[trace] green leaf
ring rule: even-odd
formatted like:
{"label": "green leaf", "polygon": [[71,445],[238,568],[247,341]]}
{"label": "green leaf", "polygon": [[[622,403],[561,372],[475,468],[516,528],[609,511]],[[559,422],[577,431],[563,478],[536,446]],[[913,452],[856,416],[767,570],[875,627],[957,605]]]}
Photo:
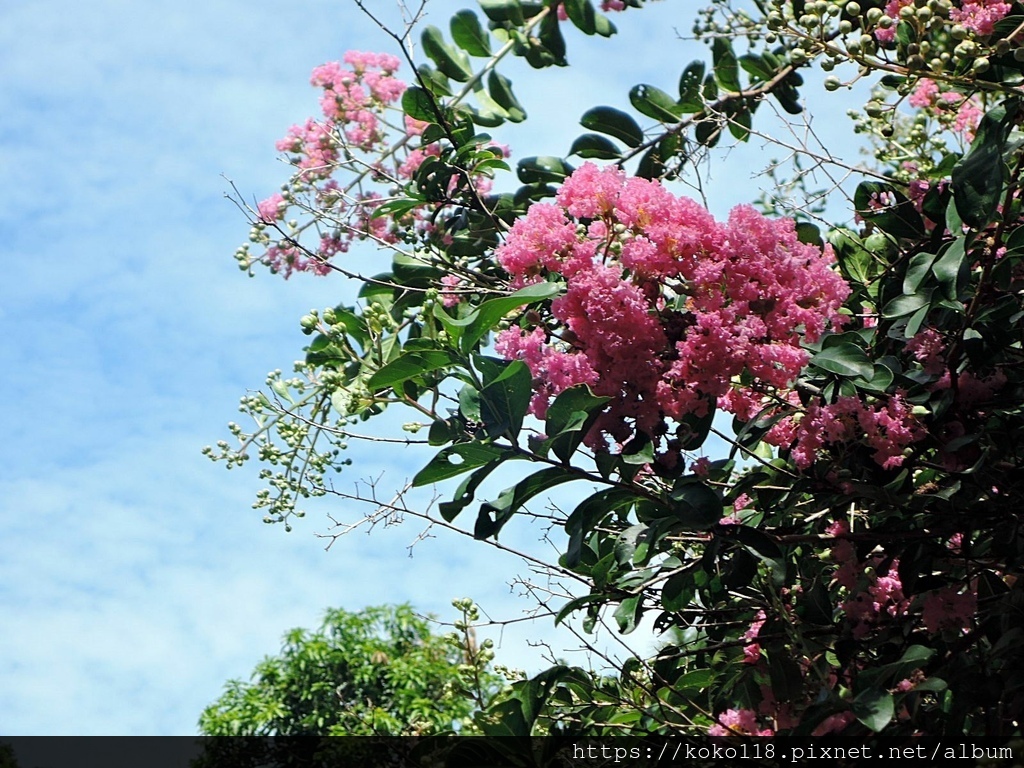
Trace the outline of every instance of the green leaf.
{"label": "green leaf", "polygon": [[516,26],[521,26],[526,22],[523,9],[519,0],[478,0],[481,8],[491,21],[499,23],[510,23]]}
{"label": "green leaf", "polygon": [[615,488],[610,488],[593,494],[580,503],[567,518],[564,527],[569,537],[569,542],[563,559],[566,567],[575,568],[579,563],[584,542],[591,531],[609,515],[620,510],[627,509],[634,503],[637,497],[631,491]]}
{"label": "green leaf", "polygon": [[452,37],[456,44],[471,55],[479,57],[487,57],[491,55],[489,34],[483,28],[473,11],[466,9],[457,12],[452,18],[450,24]]}
{"label": "green leaf", "polygon": [[796,223],[797,237],[799,242],[816,246],[820,248],[823,247],[823,243],[820,228],[813,223],[804,221]]}
{"label": "green leaf", "polygon": [[426,262],[419,258],[401,253],[394,255],[392,266],[392,271],[395,282],[405,286],[420,288],[429,288],[444,274],[438,268]]}
{"label": "green leaf", "polygon": [[495,437],[509,435],[514,439],[521,429],[532,395],[532,376],[526,363],[519,359],[510,363],[501,374],[480,391],[480,415],[488,437]]}
{"label": "green leaf", "polygon": [[535,496],[561,484],[580,479],[578,475],[560,467],[550,467],[527,477],[516,485],[506,489],[493,501],[485,502],[480,509],[474,530],[474,538],[485,539],[497,535],[508,521],[524,504]]}
{"label": "green leaf", "polygon": [[917,692],[940,692],[945,691],[948,687],[946,681],[936,677],[930,677],[925,680],[916,684],[910,693]]}
{"label": "green leaf", "polygon": [[958,299],[961,284],[970,267],[966,254],[966,247],[965,238],[960,237],[944,249],[932,265],[932,271],[947,299],[954,301]]}
{"label": "green leaf", "polygon": [[588,35],[594,35],[597,31],[597,26],[596,24],[597,14],[590,0],[565,0],[563,7],[571,22],[579,29]]}
{"label": "green leaf", "polygon": [[604,14],[596,14],[595,19],[595,29],[598,35],[608,38],[617,33],[617,29],[613,23]]}
{"label": "green leaf", "polygon": [[686,480],[677,484],[670,494],[674,514],[687,530],[706,530],[718,523],[722,516],[723,504],[720,494],[705,483]]}
{"label": "green leaf", "polygon": [[628,567],[632,564],[636,552],[651,529],[648,525],[641,523],[632,525],[618,533],[615,539],[613,550],[616,562],[619,566],[626,566],[628,571]]}
{"label": "green leaf", "polygon": [[512,455],[507,454],[503,457],[498,457],[478,468],[461,482],[458,488],[450,501],[441,502],[438,506],[442,518],[451,523],[463,509],[473,502],[476,490],[486,477],[506,459],[516,458]]}
{"label": "green leaf", "polygon": [[751,111],[747,109],[746,105],[737,100],[730,100],[725,107],[725,114],[729,131],[738,141],[747,141],[750,135],[752,124],[752,116]]}
{"label": "green leaf", "polygon": [[874,366],[863,349],[850,342],[843,342],[836,345],[827,347],[813,356],[809,363],[820,369],[843,376],[857,376],[867,379],[871,379],[874,373]]}
{"label": "green leaf", "polygon": [[902,295],[895,298],[883,307],[882,313],[885,318],[892,319],[911,315],[923,308],[928,307],[931,303],[933,290],[929,288],[911,295]]}
{"label": "green leaf", "polygon": [[402,96],[402,108],[404,113],[413,119],[434,123],[438,119],[434,107],[434,100],[430,93],[416,85],[406,89]]}
{"label": "green leaf", "polygon": [[493,69],[488,78],[488,86],[490,94],[494,101],[502,107],[511,122],[519,123],[526,119],[526,112],[513,93],[511,81]]}
{"label": "green leaf", "polygon": [[637,436],[627,442],[623,447],[621,453],[621,460],[626,465],[632,465],[636,467],[646,466],[654,461],[654,445],[650,437],[643,433],[639,433]]}
{"label": "green leaf", "polygon": [[456,444],[443,449],[435,455],[427,465],[415,475],[412,482],[413,488],[436,483],[478,468],[491,462],[507,457],[511,452],[496,445],[474,442]]}
{"label": "green leaf", "polygon": [[553,65],[563,66],[567,64],[565,57],[566,48],[559,21],[556,15],[552,13],[544,17],[539,26],[536,39],[531,38],[531,46],[527,49],[525,57],[530,65],[536,68],[542,68]]}
{"label": "green leaf", "polygon": [[714,670],[708,669],[698,669],[684,674],[677,679],[673,684],[673,688],[678,690],[693,689],[702,690],[711,686],[714,682],[716,678],[716,674]]}
{"label": "green leaf", "polygon": [[922,286],[925,280],[931,276],[931,271],[932,265],[937,258],[936,254],[921,252],[913,256],[909,264],[905,274],[902,288],[904,294],[913,294]]}
{"label": "green leaf", "polygon": [[736,541],[769,567],[775,584],[782,587],[785,583],[787,566],[785,556],[775,540],[763,531],[746,526],[729,526],[728,531],[721,535]]}
{"label": "green leaf", "polygon": [[524,158],[518,162],[517,174],[520,181],[525,184],[540,183],[559,183],[572,173],[574,168],[561,158],[550,156],[535,156]]}
{"label": "green leaf", "polygon": [[895,237],[910,238],[922,238],[925,233],[923,220],[911,201],[891,184],[874,181],[865,181],[858,185],[854,199],[856,211],[865,221],[869,221],[883,231]]}
{"label": "green leaf", "polygon": [[389,201],[380,205],[373,209],[372,218],[390,217],[396,220],[400,219],[406,214],[425,204],[425,200],[418,198],[403,198]]}
{"label": "green leaf", "polygon": [[[449,79],[442,73],[427,64],[422,64],[416,68],[420,81],[428,91],[438,97],[448,97],[453,95]],[[425,130],[423,139],[424,143],[432,143],[427,137],[427,133]],[[431,120],[436,120],[436,117],[432,117]]]}
{"label": "green leaf", "polygon": [[485,736],[493,738],[458,742],[446,757],[445,763],[456,766],[461,765],[501,765],[501,760],[507,758],[500,746],[502,739],[509,737],[529,737],[532,729],[523,716],[521,703],[516,699],[506,699],[492,705],[487,711],[488,717],[480,720],[479,725]]}
{"label": "green leaf", "polygon": [[721,136],[721,126],[716,118],[705,118],[696,123],[694,134],[696,139],[701,146],[713,147],[716,145]]}
{"label": "green leaf", "polygon": [[643,132],[640,127],[632,117],[623,111],[607,106],[599,106],[588,110],[580,120],[582,126],[590,130],[609,135],[620,140],[628,146],[635,148],[643,142]]}
{"label": "green leaf", "polygon": [[477,342],[496,326],[497,322],[517,308],[555,297],[562,292],[563,286],[558,283],[543,282],[527,286],[507,296],[488,300],[464,317],[459,319],[452,319],[439,305],[435,305],[435,315],[442,321],[452,338],[460,343],[461,350],[468,353],[476,346]]}
{"label": "green leaf", "polygon": [[908,21],[904,20],[900,20],[897,25],[896,34],[896,40],[899,46],[904,49],[909,45],[917,41],[917,36],[914,26]]}
{"label": "green leaf", "polygon": [[480,372],[485,387],[499,377],[511,362],[504,359],[480,355],[473,355],[473,366]]}
{"label": "green leaf", "polygon": [[908,678],[914,671],[922,668],[935,654],[935,649],[919,645],[909,646],[897,663],[883,666],[891,673],[891,680],[895,682]]}
{"label": "green leaf", "polygon": [[893,697],[885,690],[869,689],[857,695],[853,702],[853,712],[859,721],[873,731],[880,732],[891,722],[894,712]]}
{"label": "green leaf", "polygon": [[730,42],[725,37],[715,37],[712,46],[712,54],[715,78],[719,85],[728,91],[739,92],[741,88],[739,77],[738,63]]}
{"label": "green leaf", "polygon": [[458,82],[467,82],[474,75],[468,57],[461,51],[447,44],[440,29],[429,25],[424,31],[421,37],[423,51],[436,65],[439,71]]}
{"label": "green leaf", "polygon": [[752,54],[746,54],[739,57],[739,64],[754,80],[763,81],[767,81],[772,79],[776,73],[775,69],[767,62],[763,56]]}
{"label": "green leaf", "polygon": [[682,113],[675,101],[665,92],[654,86],[642,84],[633,87],[629,93],[630,102],[640,113],[659,121],[667,123],[674,123],[678,121]]}
{"label": "green leaf", "polygon": [[892,369],[880,363],[875,363],[873,367],[873,374],[864,384],[857,384],[860,388],[876,392],[883,393],[887,392],[895,377]]}
{"label": "green leaf", "polygon": [[[542,672],[513,689],[513,697],[520,701],[524,718],[531,730],[526,735],[530,735],[534,723],[543,710],[551,694],[552,688],[574,670],[564,665],[557,665]],[[480,765],[513,765],[506,755],[504,761],[488,763],[476,763]]]}
{"label": "green leaf", "polygon": [[575,598],[569,601],[557,614],[554,624],[557,626],[563,622],[569,615],[578,610],[591,604],[598,602],[604,602],[607,598],[602,594],[591,594]]}
{"label": "green leaf", "polygon": [[680,98],[678,104],[679,109],[684,113],[691,113],[700,111],[704,108],[704,103],[701,97],[702,87],[706,72],[706,64],[702,61],[693,61],[686,67],[681,75],[679,83],[679,90]]}
{"label": "green leaf", "polygon": [[283,400],[294,405],[295,401],[287,384],[282,379],[274,379],[270,386],[272,390]]}
{"label": "green leaf", "polygon": [[645,152],[637,168],[636,175],[641,178],[648,179],[657,179],[662,177],[666,170],[666,167],[662,161],[661,154],[658,147],[654,146]]}
{"label": "green leaf", "polygon": [[683,571],[668,578],[663,585],[661,598],[663,610],[670,612],[679,612],[688,606],[694,597],[694,581],[691,573]]}
{"label": "green leaf", "polygon": [[305,362],[315,366],[340,365],[346,363],[351,358],[328,337],[322,334],[317,334],[310,345],[306,349]]}
{"label": "green leaf", "polygon": [[622,600],[622,602],[613,614],[621,634],[628,634],[634,631],[642,614],[642,596],[638,595]]}
{"label": "green leaf", "polygon": [[[474,122],[484,127],[495,127],[502,124],[510,115],[491,95],[479,82],[472,90],[479,107],[473,115]],[[464,148],[473,146],[471,144],[467,144]]]}
{"label": "green leaf", "polygon": [[401,383],[415,378],[429,372],[449,367],[458,364],[459,359],[453,352],[446,350],[437,350],[433,351],[420,351],[404,353],[375,372],[367,382],[367,387],[372,391],[378,391],[384,389],[394,389]]}
{"label": "green leaf", "polygon": [[875,263],[870,252],[865,248],[859,236],[850,230],[843,228],[830,230],[827,236],[828,241],[833,247],[843,275],[852,282],[863,285],[868,284],[875,275]]}
{"label": "green leaf", "polygon": [[459,392],[458,396],[459,408],[459,413],[468,421],[477,422],[481,421],[480,393],[478,389],[470,384],[466,384]]}
{"label": "green leaf", "polygon": [[482,88],[476,88],[473,92],[481,103],[479,108],[464,104],[460,105],[459,110],[467,115],[472,122],[479,126],[491,128],[500,126],[505,122],[506,116],[503,110],[497,109],[497,105]]}
{"label": "green leaf", "polygon": [[906,649],[898,661],[865,670],[859,677],[860,682],[867,690],[892,688],[897,682],[909,678],[916,671],[922,669],[935,654],[935,649],[920,645],[913,645]]}
{"label": "green leaf", "polygon": [[680,448],[685,451],[693,451],[699,448],[705,442],[712,427],[716,410],[716,403],[713,399],[707,406],[705,414],[701,417],[689,412],[679,420],[681,427],[686,428],[677,432],[681,443]]}
{"label": "green leaf", "polygon": [[571,457],[602,412],[604,406],[611,398],[595,395],[586,384],[579,384],[566,389],[558,395],[548,409],[546,416],[546,432],[551,450],[565,463],[569,463]]}
{"label": "green leaf", "polygon": [[1007,137],[1017,110],[1014,104],[1008,112],[1006,104],[1000,104],[983,117],[967,154],[952,170],[951,178],[954,204],[962,221],[972,228],[979,229],[988,225],[995,215],[1002,191],[1004,179],[1008,174],[1003,158]]}
{"label": "green leaf", "polygon": [[601,159],[619,159],[622,155],[622,151],[610,139],[598,134],[588,133],[577,137],[573,143],[569,153],[586,159],[594,158]]}
{"label": "green leaf", "polygon": [[797,115],[803,113],[803,108],[799,101],[799,93],[796,87],[791,83],[787,81],[781,82],[771,91],[785,111],[790,114]]}
{"label": "green leaf", "polygon": [[707,103],[715,102],[717,100],[719,92],[719,86],[713,74],[708,74],[705,78],[703,85],[702,98]]}

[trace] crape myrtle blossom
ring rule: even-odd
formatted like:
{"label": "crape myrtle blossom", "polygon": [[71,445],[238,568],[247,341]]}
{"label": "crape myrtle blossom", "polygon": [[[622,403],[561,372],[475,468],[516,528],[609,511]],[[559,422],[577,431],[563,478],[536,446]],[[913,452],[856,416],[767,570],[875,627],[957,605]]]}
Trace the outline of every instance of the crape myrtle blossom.
{"label": "crape myrtle blossom", "polygon": [[[995,30],[995,24],[1006,16],[1010,11],[1013,5],[997,0],[956,0],[949,12],[949,18],[953,23],[958,24],[980,36],[990,36]],[[884,15],[894,20],[899,19],[901,9],[908,6],[914,6],[913,0],[889,0],[884,7]],[[875,38],[882,42],[891,43],[896,39],[896,24],[875,29]]]}
{"label": "crape myrtle blossom", "polygon": [[805,469],[814,463],[820,451],[827,446],[845,443],[858,439],[872,448],[874,461],[886,469],[901,466],[904,459],[903,452],[906,447],[925,436],[926,432],[913,415],[911,407],[900,393],[895,393],[884,403],[868,405],[855,397],[840,397],[833,403],[822,405],[814,401],[807,405],[802,415],[781,421],[772,428],[765,437],[767,443],[781,447],[792,446],[791,457],[798,468]]}
{"label": "crape myrtle blossom", "polygon": [[[379,207],[392,199],[428,157],[441,154],[438,143],[424,145],[420,139],[427,123],[402,115],[399,102],[408,85],[395,75],[400,65],[398,57],[388,54],[348,51],[341,62],[328,62],[313,69],[309,83],[320,90],[321,117],[292,126],[276,145],[296,170],[286,194],[277,193],[258,203],[253,213],[255,242],[264,247],[263,255],[252,259],[244,248],[240,261],[246,267],[258,260],[286,278],[298,270],[323,275],[331,272],[330,260],[338,254],[347,252],[354,241],[371,240],[379,244],[395,244],[412,237],[423,239],[440,236],[425,207],[415,207],[398,216],[378,215]],[[472,181],[477,194],[487,194],[492,180],[475,174]],[[303,221],[296,231],[281,224],[295,211]],[[344,177],[350,180],[343,188],[336,179]],[[496,147],[503,155],[509,154],[506,147]]]}
{"label": "crape myrtle blossom", "polygon": [[[857,557],[856,550],[851,541],[843,537],[850,532],[850,525],[844,521],[838,521],[827,527],[827,533],[837,537],[831,551],[831,559],[839,566],[833,575],[833,582],[847,590],[848,598],[838,606],[850,623],[852,636],[856,639],[862,638],[885,617],[899,618],[907,615],[915,604],[921,606],[921,619],[927,631],[934,634],[946,630],[962,631],[969,628],[977,611],[977,582],[973,582],[965,591],[955,587],[944,587],[927,593],[912,602],[912,596],[904,595],[902,583],[898,573],[899,559],[887,561],[876,555],[862,561]],[[958,552],[962,537],[958,534],[951,542],[951,551]]]}
{"label": "crape myrtle blossom", "polygon": [[[977,96],[967,97],[955,91],[946,91],[940,92],[938,84],[932,79],[922,78],[908,99],[908,103],[916,108],[928,111],[939,117],[944,119],[944,125],[948,125],[956,133],[969,142],[973,140],[983,114],[983,109]],[[950,121],[949,110],[955,110],[955,116]]]}
{"label": "crape myrtle blossom", "polygon": [[[833,269],[833,251],[800,242],[792,219],[770,220],[747,205],[734,208],[726,222],[719,222],[695,201],[674,195],[658,182],[628,176],[620,169],[585,163],[562,185],[554,204],[536,204],[514,224],[496,256],[516,287],[552,278],[566,281],[565,294],[551,303],[552,324],[509,328],[498,336],[496,347],[505,357],[525,360],[536,380],[531,412],[542,418],[552,398],[571,385],[583,383],[612,400],[587,440],[596,449],[606,448],[608,439],[621,443],[640,433],[664,443],[661,459],[672,465],[679,458],[666,420],[680,422],[691,415],[703,416],[715,405],[748,419],[767,393],[786,393],[809,358],[800,341],[813,342],[843,322],[839,310],[850,289]],[[735,382],[742,373],[753,382],[740,388]]]}
{"label": "crape myrtle blossom", "polygon": [[995,30],[995,24],[1006,16],[1011,10],[1011,4],[994,0],[977,0],[969,2],[962,2],[959,8],[954,7],[950,12],[950,18],[954,21],[982,36],[991,35]]}
{"label": "crape myrtle blossom", "polygon": [[709,735],[715,737],[744,736],[754,736],[761,737],[774,735],[774,730],[769,727],[762,727],[759,722],[757,713],[748,709],[729,709],[718,715],[718,722],[707,731]]}

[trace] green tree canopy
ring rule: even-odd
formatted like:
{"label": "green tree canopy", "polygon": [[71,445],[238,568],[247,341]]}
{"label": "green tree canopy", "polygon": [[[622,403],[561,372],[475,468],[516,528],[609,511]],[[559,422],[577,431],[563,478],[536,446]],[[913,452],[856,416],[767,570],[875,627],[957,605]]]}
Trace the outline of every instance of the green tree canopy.
{"label": "green tree canopy", "polygon": [[[294,629],[285,635],[281,652],[258,663],[249,683],[234,679],[227,683],[223,695],[203,712],[198,725],[202,734],[210,736],[261,736],[420,735],[472,729],[472,711],[487,705],[500,686],[500,679],[489,668],[489,640],[478,648],[467,626],[461,636],[432,634],[430,620],[418,615],[408,604],[371,607],[358,612],[330,609],[318,630]],[[465,613],[476,609],[461,601]]]}

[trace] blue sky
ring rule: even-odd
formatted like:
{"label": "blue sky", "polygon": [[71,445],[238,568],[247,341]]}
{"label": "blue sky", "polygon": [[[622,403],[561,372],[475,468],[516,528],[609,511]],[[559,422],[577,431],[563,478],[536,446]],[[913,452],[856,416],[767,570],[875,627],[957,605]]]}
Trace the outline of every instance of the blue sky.
{"label": "blue sky", "polygon": [[[297,319],[311,308],[334,305],[347,289],[333,279],[244,277],[231,257],[249,228],[225,195],[231,179],[250,200],[268,196],[288,177],[272,146],[290,125],[316,112],[316,93],[307,85],[310,69],[349,50],[389,50],[389,41],[347,0],[307,0],[298,7],[213,0],[198,5],[163,0],[30,3],[8,0],[0,9],[0,171],[9,199],[0,209],[0,254],[6,275],[0,286],[0,393],[5,404],[0,458],[0,733],[7,735],[194,734],[197,717],[230,677],[245,677],[289,627],[316,625],[324,609],[404,601],[451,620],[450,599],[471,596],[496,617],[512,617],[529,605],[508,585],[522,567],[469,540],[440,536],[406,550],[420,530],[415,524],[346,537],[326,553],[321,538],[340,502],[324,499],[291,534],[263,524],[249,505],[259,485],[254,466],[227,473],[200,455],[201,447],[226,437],[240,395],[261,385],[268,369],[289,369],[304,343]],[[683,66],[704,51],[675,34],[689,31],[691,3],[668,0],[615,18],[623,34],[610,42],[569,35],[571,69],[538,73],[508,67],[532,120],[500,138],[519,156],[566,153],[583,110],[600,102],[626,107],[629,86],[646,81],[671,91]],[[709,181],[710,205],[717,215],[758,195],[752,173],[769,159],[768,150],[754,144],[734,152],[724,172]],[[544,637],[561,649],[578,644],[553,635],[547,623],[506,631],[497,661],[538,669],[541,654],[526,641]],[[384,471],[396,486],[417,470],[423,456],[352,451],[356,465],[339,484]],[[473,3],[432,0],[428,22],[444,28],[453,10]],[[345,256],[364,266],[387,256],[368,249]],[[534,543],[543,533],[525,527],[513,535]],[[369,0],[387,13],[395,9],[391,0]]]}

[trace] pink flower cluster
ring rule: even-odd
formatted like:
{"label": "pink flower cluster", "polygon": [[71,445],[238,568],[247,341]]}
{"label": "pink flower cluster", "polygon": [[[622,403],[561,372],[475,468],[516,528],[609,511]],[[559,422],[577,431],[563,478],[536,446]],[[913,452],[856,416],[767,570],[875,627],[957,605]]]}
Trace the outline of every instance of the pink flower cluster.
{"label": "pink flower cluster", "polygon": [[[901,581],[898,572],[899,561],[895,559],[890,562],[887,572],[869,577],[869,584],[865,590],[857,592],[849,599],[842,604],[841,608],[852,625],[852,634],[855,639],[861,639],[885,616],[894,618],[907,615],[910,602],[903,594]],[[876,566],[881,565],[881,561],[877,558],[871,562]]]}
{"label": "pink flower cluster", "polygon": [[986,36],[992,34],[996,23],[1005,17],[1011,10],[1011,4],[994,0],[973,0],[969,2],[963,2],[960,8],[953,8],[950,12],[950,18],[954,21],[973,31],[979,35]]}
{"label": "pink flower cluster", "polygon": [[[340,62],[330,62],[314,68],[310,81],[312,85],[324,89],[320,101],[323,115],[330,125],[339,125],[347,144],[365,151],[371,151],[383,141],[384,135],[381,125],[381,116],[383,109],[399,101],[407,85],[393,76],[399,65],[399,60],[392,55],[349,51],[343,59],[351,68],[344,68]],[[330,129],[309,120],[303,127],[293,126],[287,137],[277,143],[278,151],[300,154],[299,167],[309,168],[313,175],[329,176],[329,164],[337,158],[337,140]]]}
{"label": "pink flower cluster", "polygon": [[926,430],[912,414],[911,407],[899,392],[882,403],[869,406],[856,397],[840,397],[833,403],[823,405],[813,401],[807,405],[802,416],[785,419],[774,425],[765,437],[767,443],[781,447],[792,446],[791,457],[798,468],[804,469],[814,463],[820,451],[830,445],[836,446],[856,441],[862,442],[874,450],[873,460],[886,469],[901,466],[904,459],[903,453],[905,448],[926,435]]}
{"label": "pink flower cluster", "polygon": [[942,117],[950,109],[956,110],[951,126],[953,131],[968,141],[972,141],[983,114],[982,106],[975,95],[969,98],[955,91],[940,92],[938,84],[929,78],[922,78],[908,100],[910,105],[920,109],[927,109]]}
{"label": "pink flower cluster", "polygon": [[[838,538],[831,551],[832,559],[840,565],[834,576],[834,582],[850,591],[850,597],[839,606],[852,625],[852,634],[855,639],[863,638],[884,616],[893,618],[907,615],[911,603],[903,594],[901,581],[898,572],[899,562],[896,558],[886,562],[881,556],[875,555],[865,562],[857,558],[855,547],[848,539]],[[827,533],[839,537],[850,532],[849,525],[844,521],[838,521],[827,527]],[[884,567],[885,571],[879,573],[878,569]]]}
{"label": "pink flower cluster", "polygon": [[[333,227],[323,227],[316,223],[317,243],[302,247],[291,235],[269,243],[261,260],[274,271],[288,277],[295,271],[308,271],[323,275],[331,271],[328,262],[337,253],[347,251],[352,240],[369,238],[380,240],[387,236],[388,222],[371,217],[381,195],[377,192],[344,190],[332,176],[358,153],[378,153],[387,145],[387,126],[384,115],[401,97],[407,85],[394,76],[400,61],[392,55],[351,51],[345,54],[343,62],[330,62],[314,68],[309,82],[322,90],[320,101],[323,122],[312,118],[290,128],[286,137],[276,143],[277,150],[290,154],[292,163],[300,172],[292,183],[304,188],[313,199],[301,207],[328,213]],[[276,193],[256,205],[256,221],[265,226],[283,220],[296,199]],[[372,166],[372,162],[361,160],[351,167],[359,173]]]}
{"label": "pink flower cluster", "polygon": [[769,727],[762,727],[758,721],[757,713],[749,709],[728,709],[717,716],[718,723],[710,727],[707,734],[714,737],[754,736],[774,736],[774,730]]}
{"label": "pink flower cluster", "polygon": [[[427,158],[442,153],[438,142],[424,145],[420,137],[428,124],[401,114],[397,104],[408,86],[394,75],[400,65],[397,57],[386,54],[349,51],[341,62],[330,62],[314,68],[309,82],[322,90],[320,101],[323,120],[312,119],[290,128],[287,136],[276,143],[278,150],[289,154],[292,165],[299,169],[292,181],[289,195],[275,194],[257,204],[253,219],[264,234],[265,252],[259,260],[286,278],[298,270],[324,275],[331,271],[330,260],[337,254],[347,252],[355,240],[371,240],[379,244],[395,244],[408,237],[445,239],[432,222],[438,220],[436,208],[423,205],[396,215],[378,215],[380,209],[406,181],[412,178]],[[306,220],[297,232],[287,231],[275,242],[266,231],[276,229],[294,206]],[[487,194],[492,180],[476,173],[471,180],[476,194]],[[449,192],[455,198],[460,178],[453,175]],[[344,183],[338,183],[343,171],[351,175]],[[494,147],[507,157],[507,147]]]}
{"label": "pink flower cluster", "polygon": [[[982,36],[992,35],[996,23],[1002,19],[1010,12],[1012,5],[998,0],[968,0],[951,9],[949,15],[952,21]],[[899,13],[902,8],[913,4],[913,0],[888,0],[884,10],[886,15],[893,19],[899,19]],[[884,42],[891,42],[895,39],[896,27],[894,25],[888,28],[879,28],[875,30],[875,35],[878,40]]]}
{"label": "pink flower cluster", "polygon": [[743,640],[750,641],[743,649],[744,657],[744,662],[748,664],[755,664],[760,661],[761,647],[756,641],[761,629],[766,621],[766,615],[763,609],[758,611],[754,621],[742,637]]}
{"label": "pink flower cluster", "polygon": [[[705,414],[711,402],[739,414],[761,400],[764,392],[788,388],[808,360],[800,338],[813,341],[842,321],[838,311],[850,290],[832,269],[833,253],[799,242],[792,220],[769,220],[746,205],[735,208],[726,223],[717,223],[708,211],[689,198],[676,197],[657,182],[627,177],[622,170],[583,164],[560,189],[555,204],[536,204],[514,225],[496,255],[516,287],[551,278],[566,281],[566,294],[552,303],[552,324],[509,329],[498,336],[496,347],[506,357],[526,360],[536,380],[531,412],[542,419],[552,398],[571,385],[584,383],[613,400],[587,442],[596,448],[604,448],[606,436],[623,443],[637,432],[658,439],[669,431],[666,420]],[[737,394],[733,379],[747,374],[754,384]]]}
{"label": "pink flower cluster", "polygon": [[[857,558],[855,548],[849,540],[840,537],[850,532],[849,525],[844,521],[839,521],[828,527],[827,532],[838,537],[831,550],[832,559],[840,565],[833,577],[835,582],[850,591],[851,596],[839,606],[852,624],[853,637],[860,639],[885,615],[895,617],[907,615],[912,602],[904,596],[898,572],[899,562],[896,558],[889,563],[887,572],[881,575],[872,572],[884,562],[878,555],[862,562]],[[969,628],[977,611],[977,598],[976,583],[964,591],[947,586],[930,592],[923,597],[921,619],[927,631],[934,634],[944,630],[960,631]],[[955,542],[958,548],[960,539],[956,537]]]}
{"label": "pink flower cluster", "polygon": [[947,587],[928,594],[924,601],[922,613],[922,619],[928,632],[935,634],[943,630],[961,631],[969,628],[977,611],[977,591],[973,587],[962,593],[954,589]]}

